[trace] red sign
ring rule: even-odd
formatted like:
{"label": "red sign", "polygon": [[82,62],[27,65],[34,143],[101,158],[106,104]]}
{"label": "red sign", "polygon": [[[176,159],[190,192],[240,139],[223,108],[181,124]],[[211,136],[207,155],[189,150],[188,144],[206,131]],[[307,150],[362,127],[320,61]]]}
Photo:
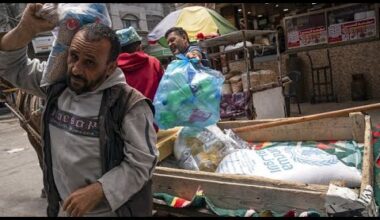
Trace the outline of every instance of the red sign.
{"label": "red sign", "polygon": [[321,27],[312,28],[300,31],[300,45],[301,47],[308,46],[316,45],[320,44],[327,43],[327,32],[325,27],[321,26]]}
{"label": "red sign", "polygon": [[292,32],[288,32],[287,37],[288,40],[287,45],[288,48],[296,48],[300,46],[299,33],[298,31],[290,31]]}
{"label": "red sign", "polygon": [[288,32],[288,40],[287,45],[289,49],[292,48],[303,47],[316,45],[320,44],[327,43],[327,32],[325,27],[321,26],[319,27],[309,28],[304,30],[294,31]]}
{"label": "red sign", "polygon": [[330,43],[334,43],[347,41],[361,39],[375,36],[376,34],[376,25],[375,18],[370,18],[368,19],[364,19],[362,20],[343,23],[330,25],[328,29],[328,36],[329,34],[328,41]]}

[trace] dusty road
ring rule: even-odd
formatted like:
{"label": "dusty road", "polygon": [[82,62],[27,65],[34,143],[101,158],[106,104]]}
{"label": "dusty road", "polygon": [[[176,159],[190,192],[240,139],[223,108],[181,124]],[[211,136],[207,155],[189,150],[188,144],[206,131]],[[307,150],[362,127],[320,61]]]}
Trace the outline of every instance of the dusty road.
{"label": "dusty road", "polygon": [[2,115],[0,119],[0,216],[45,216],[46,203],[45,199],[40,198],[42,183],[42,173],[39,167],[38,160],[33,148],[28,141],[26,132],[21,128],[17,119],[8,115]]}

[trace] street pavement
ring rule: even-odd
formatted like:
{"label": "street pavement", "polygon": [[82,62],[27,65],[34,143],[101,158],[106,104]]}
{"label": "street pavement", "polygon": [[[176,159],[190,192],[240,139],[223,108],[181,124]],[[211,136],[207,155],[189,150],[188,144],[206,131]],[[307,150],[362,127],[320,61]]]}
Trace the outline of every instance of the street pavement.
{"label": "street pavement", "polygon": [[42,179],[42,172],[39,166],[37,155],[28,140],[26,132],[21,128],[17,119],[10,114],[0,115],[0,216],[46,216],[46,208],[47,204],[46,199],[40,198],[41,190],[43,186]]}

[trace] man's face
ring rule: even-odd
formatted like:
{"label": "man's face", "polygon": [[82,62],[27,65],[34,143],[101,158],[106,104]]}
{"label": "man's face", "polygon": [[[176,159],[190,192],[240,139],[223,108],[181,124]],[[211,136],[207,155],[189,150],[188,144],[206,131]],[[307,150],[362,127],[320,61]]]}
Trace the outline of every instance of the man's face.
{"label": "man's face", "polygon": [[111,43],[106,39],[102,39],[98,41],[89,42],[84,39],[84,31],[79,31],[74,36],[69,49],[67,63],[68,63],[67,82],[69,88],[78,94],[95,90],[98,86],[102,84],[109,75],[112,74],[116,67],[116,61],[108,62],[109,55],[111,47]]}
{"label": "man's face", "polygon": [[167,38],[167,42],[171,51],[174,55],[185,52],[188,46],[188,43],[186,38],[184,35],[183,37],[179,35],[175,32],[171,32],[168,36]]}

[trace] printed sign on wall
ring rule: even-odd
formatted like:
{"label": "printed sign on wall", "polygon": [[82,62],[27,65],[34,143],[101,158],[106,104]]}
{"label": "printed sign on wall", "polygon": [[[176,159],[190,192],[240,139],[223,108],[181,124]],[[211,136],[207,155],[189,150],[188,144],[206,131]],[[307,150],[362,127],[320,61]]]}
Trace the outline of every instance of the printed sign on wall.
{"label": "printed sign on wall", "polygon": [[320,26],[320,27],[309,28],[304,30],[294,31],[288,32],[288,48],[294,48],[310,46],[327,43],[327,32],[325,27],[324,26]]}
{"label": "printed sign on wall", "polygon": [[372,37],[376,35],[376,25],[375,18],[368,18],[370,19],[365,19],[361,20],[342,23],[338,24],[334,24],[329,26],[328,31],[329,36],[328,41],[330,43],[335,43],[361,39]]}
{"label": "printed sign on wall", "polygon": [[290,31],[292,32],[288,32],[287,37],[288,37],[288,41],[287,46],[289,49],[292,48],[298,48],[300,45],[299,32],[297,31]]}
{"label": "printed sign on wall", "polygon": [[310,46],[327,43],[327,32],[325,27],[323,26],[319,26],[321,27],[317,27],[304,30],[300,31],[300,45],[301,47]]}

